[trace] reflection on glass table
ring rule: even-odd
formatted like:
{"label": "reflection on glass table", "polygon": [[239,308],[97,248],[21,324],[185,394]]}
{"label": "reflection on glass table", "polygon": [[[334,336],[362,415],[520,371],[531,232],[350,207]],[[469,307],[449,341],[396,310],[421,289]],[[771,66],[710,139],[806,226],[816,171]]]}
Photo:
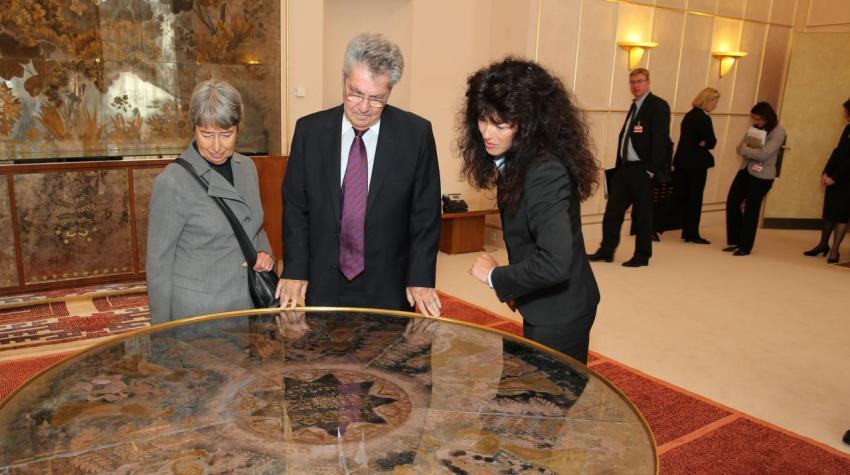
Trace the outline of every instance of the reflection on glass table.
{"label": "reflection on glass table", "polygon": [[179,321],[154,327],[91,349],[40,374],[0,405],[0,473],[236,473],[657,473],[656,448],[647,425],[633,406],[617,391],[584,366],[520,338],[446,320],[427,320],[400,312],[309,310],[302,312],[250,314],[239,312]]}

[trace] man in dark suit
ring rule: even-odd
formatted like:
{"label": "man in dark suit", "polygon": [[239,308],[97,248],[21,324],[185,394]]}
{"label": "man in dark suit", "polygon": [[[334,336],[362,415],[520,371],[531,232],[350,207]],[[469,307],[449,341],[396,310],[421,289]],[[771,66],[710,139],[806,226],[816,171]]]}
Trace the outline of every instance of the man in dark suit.
{"label": "man in dark suit", "polygon": [[343,105],[300,118],[296,125],[283,189],[284,207],[283,241],[285,250],[282,280],[278,287],[282,308],[294,308],[299,297],[312,306],[365,307],[404,310],[414,307],[427,316],[440,316],[440,302],[434,289],[437,251],[440,231],[440,181],[435,141],[430,123],[422,118],[387,104],[392,88],[401,79],[403,60],[399,47],[379,34],[362,34],[353,39],[346,50],[343,71]]}
{"label": "man in dark suit", "polygon": [[632,204],[636,235],[635,255],[622,265],[628,267],[647,266],[652,255],[652,179],[664,184],[671,180],[670,166],[672,151],[672,143],[669,136],[670,124],[670,108],[666,101],[651,93],[649,71],[641,67],[630,71],[629,84],[634,100],[619,135],[617,163],[609,182],[608,199],[603,219],[603,239],[599,249],[595,253],[588,256],[590,260],[611,262],[620,240],[620,232],[627,208]]}

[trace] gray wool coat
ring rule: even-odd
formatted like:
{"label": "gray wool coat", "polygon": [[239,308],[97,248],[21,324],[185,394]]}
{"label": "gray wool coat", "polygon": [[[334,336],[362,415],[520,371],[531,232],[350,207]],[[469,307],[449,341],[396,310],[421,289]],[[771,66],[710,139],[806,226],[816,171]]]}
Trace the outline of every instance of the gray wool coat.
{"label": "gray wool coat", "polygon": [[147,241],[146,273],[152,324],[213,313],[253,308],[248,289],[246,268],[242,267],[244,257],[230,224],[221,210],[210,196],[222,197],[242,224],[257,250],[272,254],[268,238],[262,227],[264,215],[260,199],[257,171],[251,159],[235,152],[231,160],[235,187],[210,167],[208,162],[190,145],[181,156],[193,166],[199,175],[209,183],[208,192],[179,164],[169,164],[155,180],[151,195]]}

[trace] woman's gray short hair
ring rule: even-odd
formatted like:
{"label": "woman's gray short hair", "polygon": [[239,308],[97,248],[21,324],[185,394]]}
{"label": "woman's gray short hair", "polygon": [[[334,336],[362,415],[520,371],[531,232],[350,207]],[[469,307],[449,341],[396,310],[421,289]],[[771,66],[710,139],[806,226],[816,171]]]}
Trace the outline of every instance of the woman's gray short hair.
{"label": "woman's gray short hair", "polygon": [[223,129],[239,125],[244,110],[240,93],[228,82],[216,79],[211,79],[200,83],[195,87],[190,100],[190,116],[194,126],[214,125]]}
{"label": "woman's gray short hair", "polygon": [[371,33],[364,33],[357,36],[350,41],[346,49],[343,69],[344,79],[348,77],[354,66],[361,63],[365,64],[373,75],[387,74],[389,78],[389,87],[391,88],[401,79],[404,67],[404,62],[400,47],[381,34]]}

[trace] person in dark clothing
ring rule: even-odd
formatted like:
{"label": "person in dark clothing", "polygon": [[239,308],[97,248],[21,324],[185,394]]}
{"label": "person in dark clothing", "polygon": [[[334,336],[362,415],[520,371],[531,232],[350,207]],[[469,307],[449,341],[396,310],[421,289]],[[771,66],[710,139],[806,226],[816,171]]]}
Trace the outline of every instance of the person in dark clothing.
{"label": "person in dark clothing", "polygon": [[[839,247],[846,233],[850,219],[850,123],[842,131],[838,144],[832,153],[822,173],[821,183],[825,188],[823,211],[823,225],[821,239],[817,246],[803,253],[808,256],[828,255],[827,263],[837,263],[839,259]],[[850,98],[843,103],[844,119],[850,122]],[[828,240],[831,233],[833,237],[833,245],[830,249]]]}
{"label": "person in dark clothing", "polygon": [[674,171],[675,195],[682,211],[682,239],[687,242],[702,244],[711,244],[699,232],[704,190],[707,176],[707,170],[716,164],[710,151],[714,148],[717,142],[710,114],[717,105],[721,94],[715,88],[707,87],[696,96],[692,103],[693,108],[684,116],[681,125],[680,137],[673,161]]}
{"label": "person in dark clothing", "polygon": [[652,213],[652,183],[669,183],[671,179],[671,167],[672,144],[669,136],[670,126],[670,109],[667,102],[650,91],[651,84],[648,69],[636,68],[629,74],[629,86],[634,99],[624,122],[618,138],[617,163],[609,181],[608,198],[603,219],[603,238],[599,248],[596,252],[588,256],[591,261],[612,262],[620,240],[620,233],[626,210],[633,205],[636,236],[634,256],[621,265],[628,267],[648,266],[652,253],[653,218]]}
{"label": "person in dark clothing", "polygon": [[580,203],[592,194],[600,170],[589,146],[588,129],[574,100],[560,80],[535,63],[518,59],[508,58],[477,71],[469,78],[464,116],[458,143],[463,159],[462,172],[473,187],[480,189],[496,188],[509,264],[500,266],[487,252],[480,254],[469,271],[472,276],[493,288],[499,300],[519,310],[523,318],[524,336],[586,364],[590,331],[601,295],[586,255],[582,233]]}

